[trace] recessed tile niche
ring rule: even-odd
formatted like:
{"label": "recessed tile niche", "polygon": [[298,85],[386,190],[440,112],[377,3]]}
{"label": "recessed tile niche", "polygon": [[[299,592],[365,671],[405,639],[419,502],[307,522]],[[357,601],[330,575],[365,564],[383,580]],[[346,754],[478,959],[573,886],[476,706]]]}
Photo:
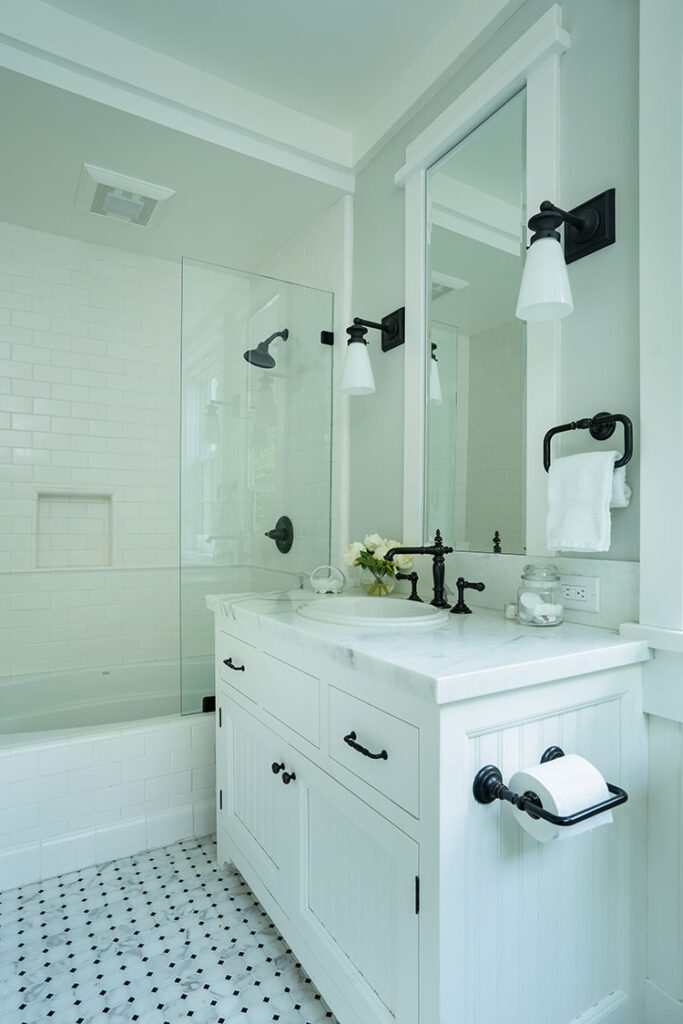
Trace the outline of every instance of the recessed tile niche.
{"label": "recessed tile niche", "polygon": [[37,495],[37,528],[36,563],[38,568],[75,568],[108,566],[112,564],[112,503],[110,494],[91,494],[41,493]]}

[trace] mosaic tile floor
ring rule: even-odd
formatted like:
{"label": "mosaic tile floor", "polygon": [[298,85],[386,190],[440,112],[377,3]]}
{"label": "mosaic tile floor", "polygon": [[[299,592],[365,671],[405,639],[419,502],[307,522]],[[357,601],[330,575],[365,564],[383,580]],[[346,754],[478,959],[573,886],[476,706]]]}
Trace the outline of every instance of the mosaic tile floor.
{"label": "mosaic tile floor", "polygon": [[218,871],[213,839],[187,841],[0,894],[0,1024],[29,1024],[52,1021],[56,1024],[186,1024],[323,1024],[334,1024],[334,1018],[240,875],[233,869]]}

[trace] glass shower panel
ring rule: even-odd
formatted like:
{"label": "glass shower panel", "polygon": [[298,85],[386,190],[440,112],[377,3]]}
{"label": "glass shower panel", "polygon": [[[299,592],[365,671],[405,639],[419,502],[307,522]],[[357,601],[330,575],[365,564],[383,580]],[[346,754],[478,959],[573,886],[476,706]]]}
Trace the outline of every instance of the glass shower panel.
{"label": "glass shower panel", "polygon": [[[333,294],[250,273],[185,259],[183,263],[181,423],[181,544],[180,609],[182,708],[184,714],[201,710],[203,699],[214,695],[213,618],[205,603],[207,594],[269,593],[298,589],[311,569],[330,561],[332,391],[332,347],[321,340],[333,327]],[[280,541],[267,536],[284,517],[291,522],[292,538],[288,551],[285,527]]]}

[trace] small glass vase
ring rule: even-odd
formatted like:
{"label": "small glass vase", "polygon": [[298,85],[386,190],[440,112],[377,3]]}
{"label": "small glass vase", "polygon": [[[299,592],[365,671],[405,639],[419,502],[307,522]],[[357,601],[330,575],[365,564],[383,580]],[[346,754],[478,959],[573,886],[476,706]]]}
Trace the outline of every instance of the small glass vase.
{"label": "small glass vase", "polygon": [[360,585],[369,596],[387,596],[393,591],[396,582],[394,578],[387,574],[379,575],[366,567],[360,567]]}

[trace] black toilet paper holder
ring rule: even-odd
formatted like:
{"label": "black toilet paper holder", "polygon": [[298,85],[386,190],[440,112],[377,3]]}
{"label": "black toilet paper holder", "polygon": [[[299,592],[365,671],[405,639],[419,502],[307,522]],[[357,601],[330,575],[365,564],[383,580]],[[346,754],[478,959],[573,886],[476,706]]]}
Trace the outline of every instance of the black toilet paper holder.
{"label": "black toilet paper holder", "polygon": [[[608,799],[567,816],[559,816],[545,809],[538,795],[530,791],[520,794],[512,792],[503,782],[503,778],[499,768],[493,765],[486,765],[477,772],[473,784],[473,794],[476,801],[482,804],[489,804],[497,799],[507,801],[534,819],[540,818],[554,825],[564,827],[575,825],[625,803],[628,799],[628,794],[623,789],[610,783],[605,783],[611,795]],[[550,746],[541,757],[542,764],[564,756],[564,752],[559,746]]]}

